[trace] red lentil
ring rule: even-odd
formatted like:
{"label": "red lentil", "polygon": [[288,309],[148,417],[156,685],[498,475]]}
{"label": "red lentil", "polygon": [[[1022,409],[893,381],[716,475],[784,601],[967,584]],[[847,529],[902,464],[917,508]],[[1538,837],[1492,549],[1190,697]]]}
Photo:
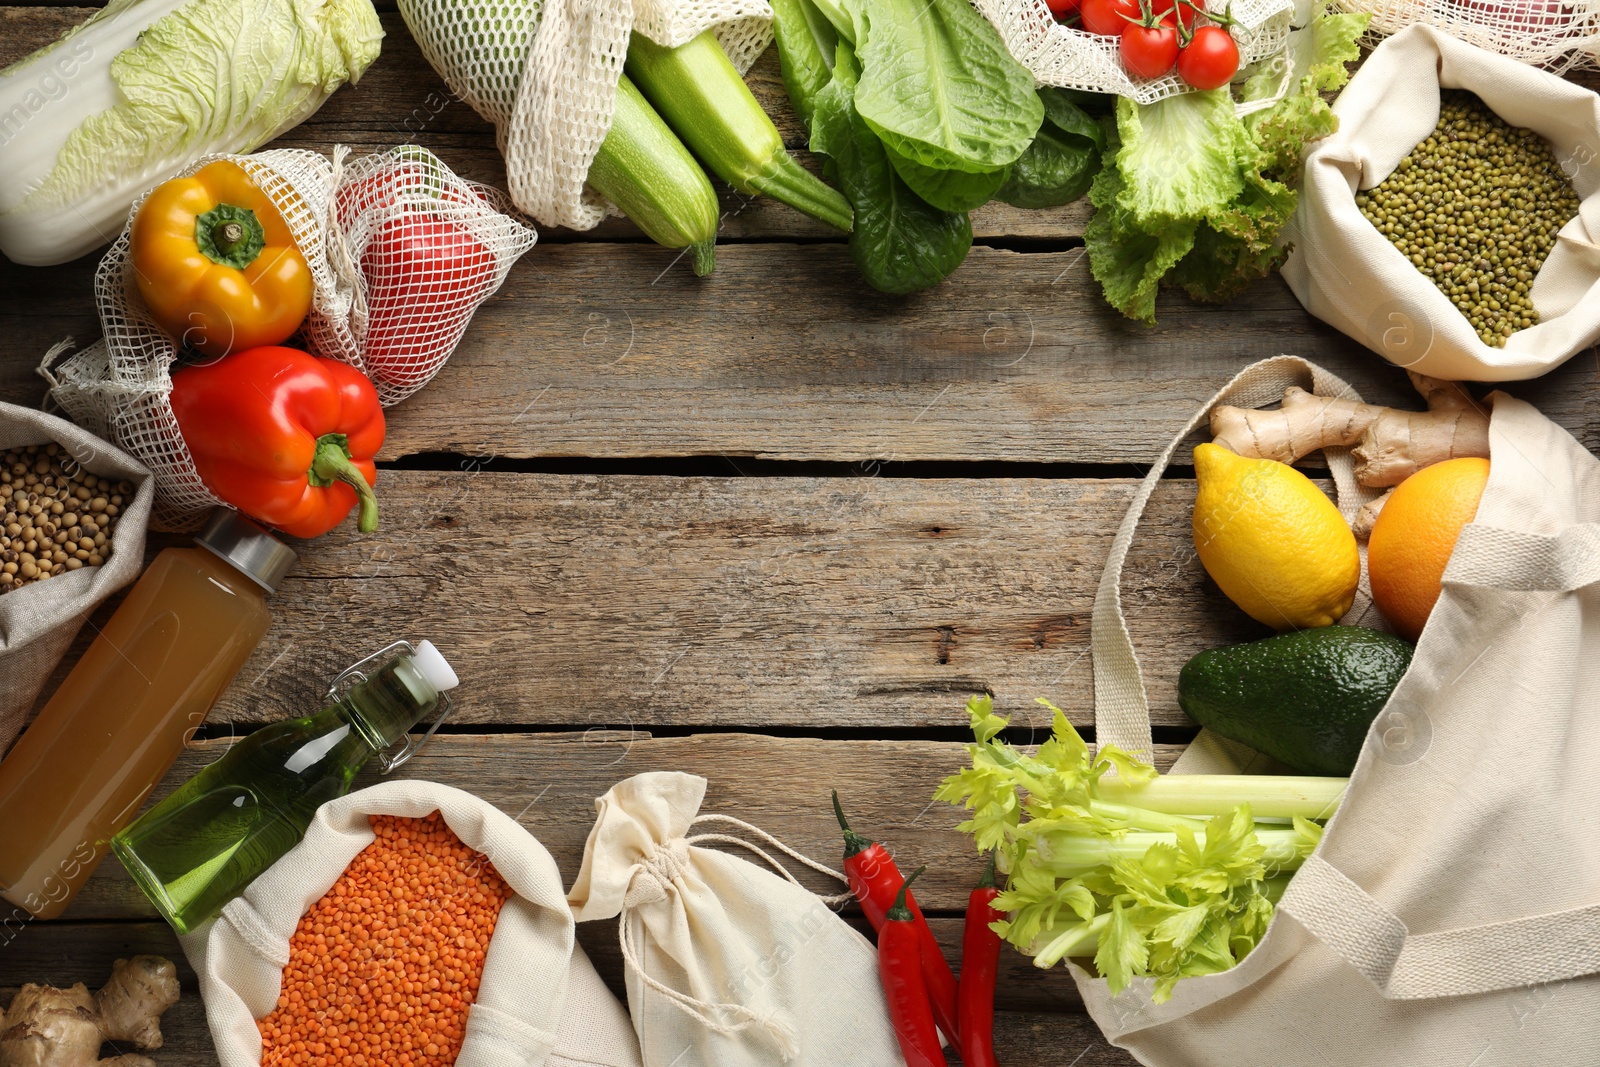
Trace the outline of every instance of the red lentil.
{"label": "red lentil", "polygon": [[435,813],[422,820],[372,815],[376,840],[356,856],[339,880],[302,918],[290,942],[290,957],[276,1009],[259,1021],[263,1044],[262,1067],[330,1067],[352,1064],[374,1067],[451,1067],[459,1053],[469,1008],[475,999],[488,946],[501,908],[512,892],[484,856],[463,844]]}

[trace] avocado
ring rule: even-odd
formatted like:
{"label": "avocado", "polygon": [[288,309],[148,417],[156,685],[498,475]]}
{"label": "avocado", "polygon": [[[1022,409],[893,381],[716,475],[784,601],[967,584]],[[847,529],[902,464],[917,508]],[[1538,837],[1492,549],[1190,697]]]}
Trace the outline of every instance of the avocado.
{"label": "avocado", "polygon": [[1249,643],[1206,650],[1193,657],[1181,670],[1178,685],[1179,702],[1185,712],[1205,727],[1274,758],[1305,774],[1347,776],[1353,769],[1369,728],[1410,664],[1413,646],[1387,633],[1354,626],[1333,625],[1288,633]]}

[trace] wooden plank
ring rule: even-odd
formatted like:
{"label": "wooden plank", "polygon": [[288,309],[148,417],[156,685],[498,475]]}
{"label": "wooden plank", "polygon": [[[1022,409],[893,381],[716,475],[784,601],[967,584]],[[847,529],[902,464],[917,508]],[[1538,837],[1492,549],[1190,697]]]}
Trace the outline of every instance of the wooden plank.
{"label": "wooden plank", "polygon": [[[1261,281],[1230,306],[1196,305],[1181,294],[1164,295],[1156,329],[1132,323],[1105,305],[1078,250],[1039,254],[976,247],[956,279],[926,294],[890,299],[865,289],[838,245],[741,244],[725,247],[717,274],[698,280],[656,246],[584,242],[536,247],[513,272],[502,292],[482,307],[454,356],[427,390],[391,411],[385,459],[432,451],[505,458],[698,456],[851,462],[875,470],[874,461],[969,460],[1144,465],[1209,396],[1247,362],[1288,351],[1308,357],[1350,381],[1372,401],[1419,406],[1401,372],[1304,313],[1280,278]],[[44,269],[0,266],[0,289],[30,297],[0,302],[0,400],[36,404],[45,388],[32,370],[47,347],[69,334],[85,340],[99,335],[92,305],[92,264]],[[1600,446],[1600,409],[1592,402],[1600,361],[1592,349],[1541,380],[1508,386],[1594,447]]]}
{"label": "wooden plank", "polygon": [[[700,775],[709,781],[703,811],[730,814],[761,827],[803,853],[834,866],[840,861],[840,834],[829,803],[830,790],[838,789],[854,828],[881,841],[910,869],[927,863],[929,870],[918,884],[919,899],[930,912],[960,914],[983,866],[968,837],[954,829],[962,816],[956,807],[930,801],[938,782],[968,761],[963,745],[953,741],[828,740],[748,734],[718,734],[668,738],[600,729],[562,734],[437,735],[395,774],[399,777],[442,782],[470,791],[512,815],[547,847],[569,885],[576,876],[594,816],[593,801],[620,780],[649,771],[677,771]],[[113,858],[104,861],[69,907],[66,918],[76,922],[154,918],[156,913]],[[154,804],[215,758],[231,741],[200,741],[186,751],[150,797]],[[1164,770],[1177,758],[1182,746],[1158,745],[1155,763]],[[796,867],[795,873],[817,892],[838,892],[824,879]],[[379,780],[370,770],[357,779],[356,789]],[[14,930],[0,924],[0,946]]]}
{"label": "wooden plank", "polygon": [[[374,536],[357,535],[349,523],[309,546],[273,600],[274,626],[211,716],[213,724],[270,722],[313,701],[343,666],[398,637],[431,638],[452,658],[465,682],[454,717],[459,724],[649,727],[964,728],[966,696],[985,690],[1020,724],[1046,725],[1050,716],[1032,700],[1048,696],[1084,725],[1092,720],[1089,617],[1101,566],[1136,483],[1118,479],[684,478],[385,471],[378,482],[385,526]],[[1174,481],[1159,487],[1127,564],[1123,596],[1159,725],[1190,727],[1176,703],[1174,682],[1183,663],[1202,648],[1268,635],[1221,596],[1193,558],[1190,529],[1193,483]]]}

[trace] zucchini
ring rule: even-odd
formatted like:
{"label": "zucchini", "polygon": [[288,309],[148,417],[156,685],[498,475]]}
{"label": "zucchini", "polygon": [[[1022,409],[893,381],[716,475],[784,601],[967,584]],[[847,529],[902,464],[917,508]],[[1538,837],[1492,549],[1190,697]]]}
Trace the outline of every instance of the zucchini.
{"label": "zucchini", "polygon": [[626,59],[626,71],[665,120],[709,169],[744,193],[767,195],[848,233],[853,226],[853,214],[847,199],[805,168],[788,153],[775,126],[761,108],[713,34],[709,30],[678,48],[667,49],[634,32]]}
{"label": "zucchini", "polygon": [[651,239],[669,248],[688,248],[694,273],[701,277],[713,272],[720,209],[716,195],[703,169],[625,74],[619,81],[612,124],[590,168],[586,182],[613,203]]}

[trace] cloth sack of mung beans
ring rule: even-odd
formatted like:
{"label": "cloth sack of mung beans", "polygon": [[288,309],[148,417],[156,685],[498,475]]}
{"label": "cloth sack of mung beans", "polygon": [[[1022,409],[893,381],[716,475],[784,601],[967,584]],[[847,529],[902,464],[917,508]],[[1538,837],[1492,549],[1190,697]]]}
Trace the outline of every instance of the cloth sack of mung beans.
{"label": "cloth sack of mung beans", "polygon": [[[39,693],[90,613],[114,592],[132,581],[142,570],[145,534],[155,489],[149,471],[131,457],[70,422],[40,411],[0,402],[0,501],[0,568],[9,576],[0,582],[0,755],[10,747]],[[96,530],[104,523],[112,532],[94,556],[100,562],[73,566],[45,564],[53,573],[42,579],[38,544],[47,538],[59,549],[60,519],[73,515],[77,490],[87,486],[85,475],[134,486],[134,493],[115,509],[114,519],[96,519]],[[81,501],[86,516],[94,497]],[[36,453],[11,451],[42,445]],[[105,517],[105,502],[96,514]]]}
{"label": "cloth sack of mung beans", "polygon": [[[758,828],[727,815],[700,812],[708,781],[682,772],[650,772],[624,780],[596,801],[597,817],[585,847],[582,866],[568,898],[578,922],[617,919],[629,1006],[647,1067],[769,1067],[781,1063],[805,1067],[905,1067],[885,1003],[874,945],[838,916],[827,899],[808,890],[783,864],[795,863],[842,884],[845,876],[805,857]],[[758,864],[713,846],[742,850],[760,860]]]}
{"label": "cloth sack of mung beans", "polygon": [[[1513,381],[1539,376],[1600,339],[1600,96],[1560,77],[1457,40],[1429,26],[1416,25],[1390,37],[1371,54],[1334,105],[1340,128],[1309,151],[1298,211],[1285,235],[1293,250],[1282,273],[1306,309],[1400,366],[1446,380]],[[1534,132],[1540,140],[1502,131],[1485,152],[1504,160],[1503,141],[1516,140],[1516,181],[1472,183],[1453,195],[1426,153],[1446,150],[1425,145],[1439,124],[1442,91],[1473,93],[1504,124]],[[1389,204],[1388,213],[1376,215],[1394,234],[1383,233],[1368,216],[1376,204]],[[1475,150],[1462,159],[1464,172],[1478,174]],[[1429,219],[1425,207],[1437,197],[1442,209]],[[1546,183],[1544,195],[1528,195],[1536,182]],[[1577,196],[1566,195],[1563,177]]]}
{"label": "cloth sack of mung beans", "polygon": [[[303,991],[284,987],[293,941],[302,918],[334,887],[362,852],[376,840],[372,816],[426,819],[436,813],[463,845],[481,854],[509,891],[496,919],[455,1061],[456,1067],[505,1067],[508,1063],[558,1067],[642,1067],[638,1045],[626,1013],[574,939],[574,924],[557,865],[541,843],[507,814],[485,800],[455,788],[419,780],[390,780],[322,805],[302,841],[210,920],[179,940],[199,979],[209,1027],[222,1067],[259,1067],[263,1062],[263,1034],[257,1023]],[[328,957],[329,968],[344,964],[353,983],[392,971],[392,947],[370,944],[337,961]],[[428,934],[399,927],[391,929],[407,949],[427,951]],[[445,1062],[414,1040],[423,1063]],[[421,985],[440,975],[422,974]]]}

